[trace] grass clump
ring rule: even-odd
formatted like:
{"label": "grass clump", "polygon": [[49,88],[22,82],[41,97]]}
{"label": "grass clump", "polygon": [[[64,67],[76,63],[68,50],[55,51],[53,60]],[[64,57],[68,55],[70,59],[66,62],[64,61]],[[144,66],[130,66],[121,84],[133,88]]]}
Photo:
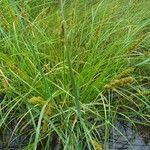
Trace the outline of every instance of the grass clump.
{"label": "grass clump", "polygon": [[[9,1],[5,0],[0,2],[0,91],[0,109],[0,129],[4,129],[3,132],[7,131],[15,121],[16,127],[11,130],[11,136],[5,146],[7,149],[13,142],[13,135],[27,136],[26,144],[22,145],[21,149],[54,149],[54,147],[58,149],[94,149],[98,150],[105,149],[109,149],[110,128],[114,128],[120,133],[118,128],[117,130],[113,124],[118,120],[125,120],[135,126],[138,124],[149,125],[149,94],[144,93],[148,93],[150,85],[149,56],[149,38],[150,14],[149,10],[150,2],[146,0],[142,1],[131,0],[129,1],[108,0],[104,1],[81,1],[77,0],[71,1],[50,1],[46,0],[28,1],[29,0]],[[100,128],[103,132],[101,136],[99,132]]]}

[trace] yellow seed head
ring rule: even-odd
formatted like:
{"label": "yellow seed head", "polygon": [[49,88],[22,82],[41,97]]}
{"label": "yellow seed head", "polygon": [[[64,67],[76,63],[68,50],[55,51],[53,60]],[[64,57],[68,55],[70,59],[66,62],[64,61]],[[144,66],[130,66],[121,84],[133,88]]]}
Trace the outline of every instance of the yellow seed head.
{"label": "yellow seed head", "polygon": [[45,111],[45,115],[46,115],[50,116],[52,113],[52,105],[49,103],[46,107]]}
{"label": "yellow seed head", "polygon": [[108,90],[113,89],[113,86],[111,84],[107,84],[103,87]]}
{"label": "yellow seed head", "polygon": [[39,105],[43,106],[45,103],[46,102],[42,99],[44,98],[39,97],[41,96],[35,97],[35,96],[31,98],[29,102],[35,105]]}
{"label": "yellow seed head", "polygon": [[117,79],[112,81],[108,84],[107,84],[103,87],[108,90],[108,89],[112,89],[111,90],[120,86],[125,86],[123,85],[131,84],[134,80],[134,78],[132,77],[124,77],[126,78]]}
{"label": "yellow seed head", "polygon": [[133,74],[134,68],[131,67],[125,70],[116,77],[120,79],[121,78],[123,78],[129,76],[132,72]]}
{"label": "yellow seed head", "polygon": [[127,53],[130,53],[136,49],[145,39],[147,35],[148,34],[142,34],[138,40],[136,41],[134,42],[136,43],[134,43],[130,46],[129,47],[127,50]]}
{"label": "yellow seed head", "polygon": [[43,133],[47,133],[48,131],[48,121],[44,120],[42,121],[43,125],[42,123],[42,129]]}
{"label": "yellow seed head", "polygon": [[102,150],[102,145],[94,139],[94,140],[91,141],[91,142],[93,146],[94,150]]}

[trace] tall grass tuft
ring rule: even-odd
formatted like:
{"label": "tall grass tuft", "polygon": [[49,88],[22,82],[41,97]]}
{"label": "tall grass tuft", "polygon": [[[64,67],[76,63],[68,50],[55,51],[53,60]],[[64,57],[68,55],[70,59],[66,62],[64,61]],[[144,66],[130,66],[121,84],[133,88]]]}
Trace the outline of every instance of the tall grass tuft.
{"label": "tall grass tuft", "polygon": [[[64,0],[55,1],[43,0],[32,1],[24,0],[16,1],[12,0],[8,1],[0,1],[0,135],[4,135],[10,129],[10,138],[4,142],[4,149],[9,149],[15,140],[14,136],[19,137],[24,137],[28,140],[20,143],[20,149],[26,150],[33,149],[42,149],[47,150],[51,149],[86,150],[86,149],[93,150],[110,149],[110,133],[114,129],[127,141],[126,135],[122,134],[120,130],[114,125],[118,121],[130,122],[133,127],[140,125],[149,126],[149,110],[150,104],[149,100],[150,76],[149,60],[150,38],[149,30],[150,24],[150,14],[149,10],[150,4],[148,0],[139,1],[135,0],[100,0],[91,0],[87,1],[81,0],[68,1]],[[11,126],[15,123],[15,127]]]}

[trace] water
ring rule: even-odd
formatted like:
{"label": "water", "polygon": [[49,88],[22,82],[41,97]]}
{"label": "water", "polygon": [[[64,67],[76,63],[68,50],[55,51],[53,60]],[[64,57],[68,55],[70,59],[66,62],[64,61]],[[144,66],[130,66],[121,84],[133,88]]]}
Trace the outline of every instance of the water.
{"label": "water", "polygon": [[[117,122],[115,125],[115,126],[117,129],[118,130],[114,129],[111,131],[111,135],[112,135],[110,139],[110,150],[150,150],[150,131],[144,131],[143,129],[143,136],[142,133],[136,131],[132,130],[131,129],[131,125],[129,123],[124,125],[124,124]],[[141,131],[142,132],[142,128]]]}
{"label": "water", "polygon": [[[112,129],[110,133],[111,137],[110,136],[110,141],[109,146],[110,144],[110,150],[150,150],[150,131],[149,129],[145,130],[145,128],[139,130],[141,131],[139,132],[132,130],[131,129],[131,125],[126,123],[126,124],[118,122],[115,124],[115,128],[117,129]],[[21,150],[23,146],[27,143],[28,143],[28,138],[26,135],[20,136],[18,136],[15,132],[12,137],[11,142],[7,148],[8,144],[8,143],[12,133],[13,133],[13,128],[15,128],[15,123],[14,121],[11,125],[12,129],[10,127],[7,131],[3,132],[1,130],[0,139],[0,150]]]}

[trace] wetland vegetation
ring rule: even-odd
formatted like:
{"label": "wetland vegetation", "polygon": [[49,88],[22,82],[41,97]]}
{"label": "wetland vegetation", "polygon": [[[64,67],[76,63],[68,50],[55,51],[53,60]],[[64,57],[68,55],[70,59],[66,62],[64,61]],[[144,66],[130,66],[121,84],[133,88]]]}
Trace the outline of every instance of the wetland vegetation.
{"label": "wetland vegetation", "polygon": [[[129,145],[132,145],[125,134],[116,124],[116,122],[123,124],[130,124],[132,131],[147,135],[147,139],[149,138],[150,120],[150,10],[150,0],[1,0],[0,3],[0,149],[29,150],[102,150],[110,150],[110,138],[112,135],[112,130],[125,139]],[[149,143],[149,139],[145,142]]]}

